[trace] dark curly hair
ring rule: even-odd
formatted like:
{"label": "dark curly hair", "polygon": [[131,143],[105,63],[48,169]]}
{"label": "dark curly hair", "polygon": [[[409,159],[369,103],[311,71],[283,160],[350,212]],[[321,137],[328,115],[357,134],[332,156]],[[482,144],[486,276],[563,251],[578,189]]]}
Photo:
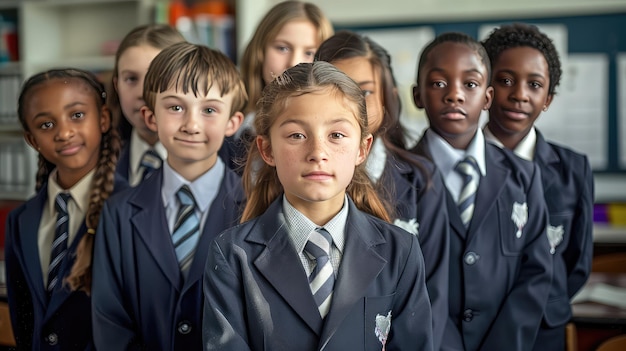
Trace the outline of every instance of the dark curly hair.
{"label": "dark curly hair", "polygon": [[555,95],[557,86],[559,85],[562,72],[561,64],[558,53],[552,40],[535,26],[523,23],[514,23],[507,25],[503,25],[493,30],[489,36],[483,43],[493,65],[503,51],[510,48],[521,47],[530,47],[538,50],[542,53],[548,64],[549,76],[550,80],[548,94]]}

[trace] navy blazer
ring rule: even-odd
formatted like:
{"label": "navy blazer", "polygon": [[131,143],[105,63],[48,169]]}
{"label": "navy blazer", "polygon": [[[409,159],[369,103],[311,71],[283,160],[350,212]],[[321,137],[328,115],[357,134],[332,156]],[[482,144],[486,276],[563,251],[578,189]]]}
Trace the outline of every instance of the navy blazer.
{"label": "navy blazer", "polygon": [[[572,318],[570,300],[585,283],[590,273],[593,253],[593,209],[594,189],[592,172],[587,157],[564,147],[547,142],[538,130],[534,160],[541,170],[544,195],[549,214],[549,233],[556,252],[554,258],[554,275],[551,290],[544,317],[542,329],[546,329],[564,326]],[[542,338],[544,345],[537,345],[542,349],[550,349],[544,344],[549,338]]]}
{"label": "navy blazer", "polygon": [[350,200],[346,228],[346,241],[329,312],[324,321],[320,316],[312,296],[305,271],[287,232],[282,215],[282,197],[279,197],[261,216],[222,233],[211,246],[204,278],[205,305],[204,309],[203,338],[205,350],[269,350],[273,351],[290,350],[379,350],[383,348],[376,335],[376,320],[391,316],[391,327],[386,346],[386,350],[432,350],[431,310],[425,283],[424,263],[417,238],[401,229],[359,211]]}
{"label": "navy blazer", "polygon": [[124,145],[122,149],[118,158],[118,161],[116,165],[116,174],[120,177],[128,182],[129,180],[130,158],[130,142],[131,144],[130,138]]}
{"label": "navy blazer", "polygon": [[209,243],[222,231],[238,223],[244,200],[240,178],[230,170],[226,169],[219,192],[212,203],[186,280],[181,274],[168,227],[161,192],[164,172],[160,169],[136,187],[110,198],[105,204],[95,243],[92,303],[95,346],[101,350],[120,350],[137,349],[158,350],[196,350],[201,348],[202,342],[201,330],[203,297],[202,292],[202,279]]}
{"label": "navy blazer", "polygon": [[[388,153],[385,168],[378,185],[382,187],[384,192],[389,194],[395,210],[393,216],[395,224],[400,226],[417,227],[418,238],[425,264],[426,284],[431,302],[433,321],[433,345],[435,350],[439,350],[448,314],[449,256],[449,219],[446,204],[446,190],[440,173],[433,163],[421,156],[413,155],[416,161],[424,166],[425,174],[416,166],[402,160],[396,159]],[[415,228],[409,228],[412,233]]]}
{"label": "navy blazer", "polygon": [[[455,202],[448,191],[447,204],[451,227],[450,240],[450,285],[449,298],[450,318],[444,334],[442,350],[507,350],[515,351],[530,350],[534,343],[548,297],[552,275],[552,257],[546,233],[547,225],[547,213],[538,167],[517,157],[511,152],[486,143],[485,150],[486,174],[480,181],[476,196],[473,218],[467,230],[463,225]],[[517,237],[518,228],[512,218],[514,203],[527,205],[528,220],[523,228],[521,237]],[[422,137],[413,151],[433,160],[427,144]]]}
{"label": "navy blazer", "polygon": [[[71,291],[66,284],[58,284],[48,301],[40,260],[38,245],[38,233],[41,217],[49,196],[46,183],[35,196],[10,213],[7,220],[6,229],[5,261],[6,267],[8,300],[14,334],[19,350],[89,350],[93,348],[91,317],[91,300],[83,291]],[[68,249],[68,253],[60,264],[62,277],[67,277],[75,260],[77,246],[87,230],[84,220]],[[126,182],[116,177],[114,188],[116,192],[129,187]]]}

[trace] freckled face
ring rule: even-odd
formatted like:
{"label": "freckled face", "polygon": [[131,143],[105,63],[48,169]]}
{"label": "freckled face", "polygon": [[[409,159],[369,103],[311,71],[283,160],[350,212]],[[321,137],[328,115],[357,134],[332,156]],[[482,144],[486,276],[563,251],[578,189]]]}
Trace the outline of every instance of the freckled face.
{"label": "freckled face", "polygon": [[100,144],[102,136],[110,127],[110,115],[106,107],[99,108],[96,101],[98,97],[94,89],[78,79],[55,79],[43,83],[33,88],[28,94],[24,110],[24,118],[29,130],[25,135],[25,140],[42,154],[44,158],[55,165],[58,171],[58,183],[65,188],[69,188],[96,167],[100,154]]}
{"label": "freckled face", "polygon": [[311,22],[307,20],[294,20],[286,23],[277,34],[276,38],[265,47],[262,73],[265,84],[269,84],[275,77],[280,75],[287,69],[303,62],[313,62],[315,53],[319,45],[316,26]]}
{"label": "freckled face", "polygon": [[270,129],[269,138],[261,136],[257,137],[257,145],[266,163],[275,167],[288,201],[301,212],[306,213],[311,204],[324,204],[324,208],[331,212],[339,210],[343,204],[345,191],[352,180],[355,168],[366,159],[367,147],[371,142],[371,136],[364,142],[361,138],[361,129],[356,119],[357,111],[341,94],[329,88],[322,91],[289,98],[285,108],[276,119]]}
{"label": "freckled face", "polygon": [[548,93],[550,81],[548,62],[539,50],[529,47],[517,47],[504,50],[493,64],[493,75],[492,84],[494,88],[494,100],[490,109],[489,128],[499,139],[512,136],[520,140],[528,133],[544,108],[549,107],[553,97]]}
{"label": "freckled face", "polygon": [[445,42],[434,48],[428,55],[426,62],[420,70],[420,81],[414,89],[414,99],[417,107],[425,109],[431,128],[456,148],[465,148],[474,135],[478,127],[481,110],[489,108],[492,98],[493,90],[489,85],[487,68],[483,63],[480,56],[474,49],[463,43]]}

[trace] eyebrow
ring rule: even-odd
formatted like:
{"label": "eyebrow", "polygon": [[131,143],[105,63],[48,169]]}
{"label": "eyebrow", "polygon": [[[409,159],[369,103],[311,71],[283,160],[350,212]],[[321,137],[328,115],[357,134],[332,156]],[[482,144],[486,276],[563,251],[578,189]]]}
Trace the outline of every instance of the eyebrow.
{"label": "eyebrow", "polygon": [[[210,98],[208,99],[203,99],[200,101],[205,102],[214,102],[222,104],[227,104],[222,99]],[[180,96],[174,95],[168,95],[160,97],[162,100],[169,99],[183,100]]]}
{"label": "eyebrow", "polygon": [[[308,125],[305,120],[292,118],[293,119],[288,119],[280,123],[279,127],[284,125],[293,123],[301,126],[305,126]],[[343,118],[338,118],[328,121],[329,122],[324,124],[329,125],[331,125],[341,123],[346,123],[351,124],[349,118],[345,118],[341,117]]]}
{"label": "eyebrow", "polygon": [[[513,70],[509,69],[501,69],[495,72],[496,73],[503,73],[501,72],[512,74],[510,75],[514,75],[517,73]],[[531,72],[533,73],[528,74],[532,77],[536,77],[545,78],[547,77],[540,73]]]}
{"label": "eyebrow", "polygon": [[[479,69],[475,68],[471,68],[462,72],[467,73],[476,73],[484,77],[484,75]],[[445,72],[445,70],[441,68],[437,67],[435,67],[431,69],[426,73],[437,72]]]}
{"label": "eyebrow", "polygon": [[[79,101],[74,101],[76,102],[69,103],[63,106],[63,110],[67,110],[78,106],[86,106],[87,104],[83,102]],[[43,111],[38,113],[33,116],[32,120],[34,120],[40,117],[46,117],[52,115],[52,113],[48,111]]]}

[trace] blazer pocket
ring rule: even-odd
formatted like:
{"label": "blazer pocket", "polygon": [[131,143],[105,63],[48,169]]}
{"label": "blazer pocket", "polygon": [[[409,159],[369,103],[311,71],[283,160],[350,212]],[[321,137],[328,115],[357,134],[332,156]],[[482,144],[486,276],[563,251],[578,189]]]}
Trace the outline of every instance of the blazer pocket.
{"label": "blazer pocket", "polygon": [[571,319],[572,315],[570,302],[567,296],[561,296],[556,298],[548,300],[545,311],[544,316],[544,322],[548,327],[552,328],[564,325]]}
{"label": "blazer pocket", "polygon": [[391,329],[392,331],[394,311],[392,309],[394,300],[396,293],[384,296],[365,297],[365,303],[364,324],[365,328],[364,332],[365,338],[365,350],[382,350],[382,340],[390,335]]}

